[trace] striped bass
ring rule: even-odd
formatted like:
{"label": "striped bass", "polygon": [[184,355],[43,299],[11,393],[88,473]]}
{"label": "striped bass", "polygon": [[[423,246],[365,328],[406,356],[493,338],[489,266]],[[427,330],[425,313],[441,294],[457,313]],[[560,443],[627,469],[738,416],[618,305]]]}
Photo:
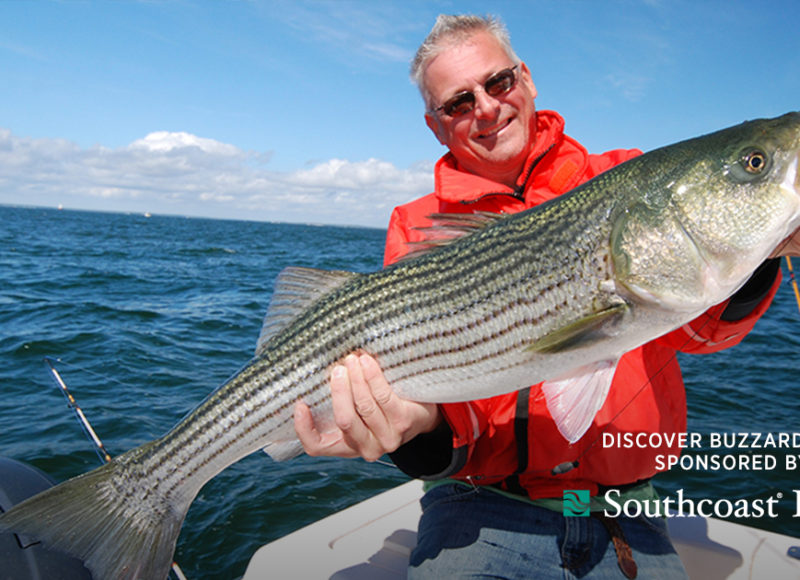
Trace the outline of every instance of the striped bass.
{"label": "striped bass", "polygon": [[776,118],[753,121],[650,152],[608,171],[567,194],[528,211],[496,219],[479,217],[441,218],[449,227],[464,227],[464,221],[491,222],[446,245],[369,275],[290,268],[278,281],[254,358],[163,437],[123,454],[102,467],[36,495],[0,517],[0,530],[23,532],[83,560],[96,579],[166,578],[184,515],[202,486],[229,465],[261,448],[280,461],[302,452],[293,430],[293,407],[299,399],[308,403],[321,430],[333,427],[328,369],[348,354],[362,349],[376,357],[394,389],[403,397],[428,402],[464,401],[506,393],[542,381],[549,408],[563,435],[573,442],[581,437],[604,400],[620,355],[681,326],[733,294],[800,223],[800,112]]}

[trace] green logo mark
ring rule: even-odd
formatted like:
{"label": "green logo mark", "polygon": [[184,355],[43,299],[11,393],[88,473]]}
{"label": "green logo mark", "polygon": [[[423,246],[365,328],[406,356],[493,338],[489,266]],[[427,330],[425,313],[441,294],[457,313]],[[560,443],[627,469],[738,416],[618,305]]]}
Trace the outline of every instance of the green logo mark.
{"label": "green logo mark", "polygon": [[563,515],[569,517],[588,517],[590,514],[590,500],[591,502],[590,490],[563,490]]}

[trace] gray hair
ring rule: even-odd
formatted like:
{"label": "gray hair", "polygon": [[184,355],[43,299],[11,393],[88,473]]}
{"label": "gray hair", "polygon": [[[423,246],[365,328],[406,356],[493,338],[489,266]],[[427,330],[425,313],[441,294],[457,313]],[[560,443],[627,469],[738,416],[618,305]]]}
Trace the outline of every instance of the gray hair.
{"label": "gray hair", "polygon": [[521,62],[511,46],[510,36],[504,24],[499,18],[492,16],[483,17],[472,15],[451,15],[441,14],[437,18],[433,28],[419,48],[412,62],[410,72],[411,79],[417,86],[427,106],[432,106],[431,97],[424,82],[425,72],[431,60],[446,49],[465,42],[478,32],[485,32],[491,34],[500,44],[515,65]]}

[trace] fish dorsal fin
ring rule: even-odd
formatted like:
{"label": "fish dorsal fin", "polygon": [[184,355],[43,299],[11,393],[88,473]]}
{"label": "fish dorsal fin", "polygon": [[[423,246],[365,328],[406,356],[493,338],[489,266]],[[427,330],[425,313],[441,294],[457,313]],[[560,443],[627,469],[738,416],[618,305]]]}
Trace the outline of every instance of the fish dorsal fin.
{"label": "fish dorsal fin", "polygon": [[276,281],[270,305],[267,311],[256,348],[256,356],[260,355],[269,339],[287,326],[313,303],[323,295],[339,287],[352,278],[357,273],[346,271],[331,271],[302,267],[287,267],[279,275]]}
{"label": "fish dorsal fin", "polygon": [[561,434],[571,443],[578,441],[590,426],[595,416],[602,406],[608,394],[616,369],[618,360],[603,360],[580,367],[557,379],[544,382],[541,387],[544,394],[547,407]]}
{"label": "fish dorsal fin", "polygon": [[427,216],[431,222],[430,226],[412,228],[425,236],[423,240],[408,242],[409,252],[398,261],[403,261],[421,256],[441,247],[448,245],[456,240],[470,235],[505,217],[505,213],[480,212],[471,213],[437,213]]}

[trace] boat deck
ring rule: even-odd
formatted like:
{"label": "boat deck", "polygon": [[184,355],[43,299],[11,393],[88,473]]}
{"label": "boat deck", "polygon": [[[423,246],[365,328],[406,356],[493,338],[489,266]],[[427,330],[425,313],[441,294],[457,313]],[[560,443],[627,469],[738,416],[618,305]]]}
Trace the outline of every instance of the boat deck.
{"label": "boat deck", "polygon": [[[242,580],[288,577],[315,579],[328,578],[338,580],[392,580],[405,578],[408,557],[416,542],[416,528],[420,514],[419,499],[422,493],[422,482],[412,481],[330,516],[260,548],[251,560]],[[670,518],[669,523],[673,542],[691,578],[701,580],[718,580],[764,579],[779,580],[800,579],[800,560],[787,555],[790,548],[800,545],[799,539],[721,520],[698,517]]]}

